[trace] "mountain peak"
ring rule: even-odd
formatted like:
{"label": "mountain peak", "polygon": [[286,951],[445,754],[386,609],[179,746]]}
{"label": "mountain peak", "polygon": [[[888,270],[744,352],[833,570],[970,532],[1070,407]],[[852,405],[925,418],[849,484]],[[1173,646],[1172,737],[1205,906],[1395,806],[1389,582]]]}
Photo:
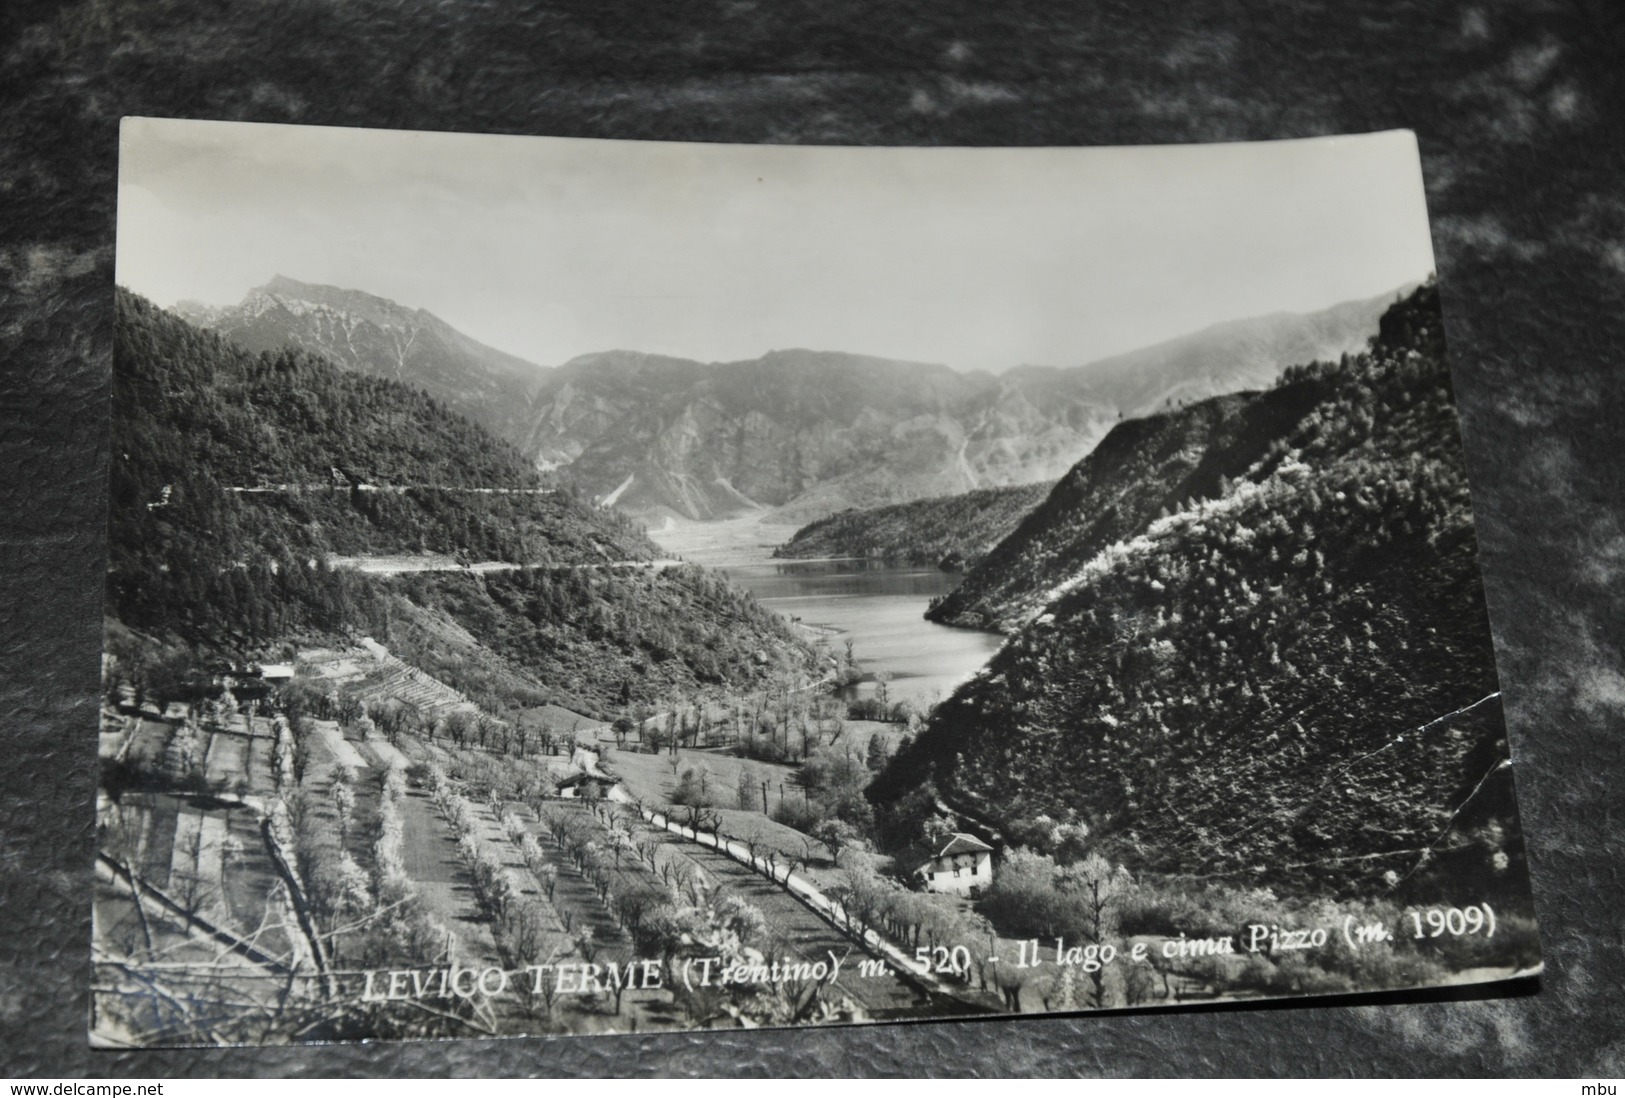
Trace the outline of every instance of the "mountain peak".
{"label": "mountain peak", "polygon": [[372,323],[382,328],[401,328],[411,326],[439,326],[450,330],[448,325],[427,311],[404,306],[390,299],[365,292],[331,285],[303,282],[277,273],[267,283],[250,291],[242,305],[248,308],[257,299],[269,298],[281,304],[297,302],[346,314]]}
{"label": "mountain peak", "polygon": [[908,371],[953,372],[949,367],[941,364],[871,355],[853,352],[793,347],[769,350],[757,359],[731,365],[758,365],[782,369],[806,368],[811,367],[861,369],[887,369]]}
{"label": "mountain peak", "polygon": [[527,411],[534,388],[547,371],[538,365],[479,343],[428,311],[407,307],[387,298],[358,290],[301,281],[279,273],[247,294],[239,305],[216,309],[190,308],[181,311],[189,319],[254,352],[295,348],[314,353],[350,372],[390,378],[416,387],[523,449],[529,438]]}
{"label": "mountain peak", "polygon": [[[288,277],[279,273],[274,275],[267,283],[257,289],[270,293],[298,295],[311,289],[312,285]],[[330,290],[334,287],[325,287]]]}

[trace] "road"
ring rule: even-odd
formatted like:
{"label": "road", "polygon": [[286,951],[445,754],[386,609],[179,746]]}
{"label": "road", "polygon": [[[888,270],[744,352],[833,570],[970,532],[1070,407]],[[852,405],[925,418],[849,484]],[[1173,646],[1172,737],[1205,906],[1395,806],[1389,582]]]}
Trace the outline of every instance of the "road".
{"label": "road", "polygon": [[[947,984],[932,975],[919,973],[912,957],[870,928],[862,933],[861,942],[866,949],[879,956],[900,973],[931,992],[951,998],[958,998],[960,989]],[[720,841],[717,836],[683,826],[652,810],[644,809],[641,814],[648,821],[699,845],[712,848],[759,873],[765,865],[752,857],[745,845],[735,841]],[[791,873],[784,881],[784,889],[847,937],[859,937],[846,927],[846,916],[843,906],[823,893],[817,886],[799,874]]]}
{"label": "road", "polygon": [[635,568],[659,570],[680,566],[686,562],[671,558],[646,561],[609,561],[576,565],[529,564],[501,561],[483,561],[464,565],[450,557],[438,554],[408,555],[348,556],[330,556],[327,562],[330,567],[351,569],[371,574],[387,575],[442,571],[476,573],[507,572],[528,569],[604,569]]}

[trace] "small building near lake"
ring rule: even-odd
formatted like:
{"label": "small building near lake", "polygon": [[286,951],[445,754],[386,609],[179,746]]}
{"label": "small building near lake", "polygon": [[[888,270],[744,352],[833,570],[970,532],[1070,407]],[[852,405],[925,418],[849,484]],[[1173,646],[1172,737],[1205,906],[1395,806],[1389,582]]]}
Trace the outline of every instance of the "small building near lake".
{"label": "small building near lake", "polygon": [[938,852],[914,871],[927,891],[969,896],[978,894],[993,883],[993,848],[973,835],[962,833],[954,833],[948,837]]}

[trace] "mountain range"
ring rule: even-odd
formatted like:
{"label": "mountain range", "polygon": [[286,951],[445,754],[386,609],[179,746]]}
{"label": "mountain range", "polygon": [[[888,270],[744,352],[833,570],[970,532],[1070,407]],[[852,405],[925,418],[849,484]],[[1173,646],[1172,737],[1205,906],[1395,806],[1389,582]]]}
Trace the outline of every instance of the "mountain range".
{"label": "mountain range", "polygon": [[231,307],[183,305],[179,314],[253,351],[292,346],[319,354],[344,369],[412,384],[518,447],[526,457],[597,499],[649,520],[670,516],[702,521],[758,510],[776,522],[801,524],[841,511],[998,486],[1055,481],[1092,449],[1120,419],[1225,392],[1267,386],[1290,364],[1339,357],[1363,346],[1395,293],[1385,294],[1306,314],[1281,313],[1220,324],[1138,351],[1074,367],[1019,366],[999,375],[957,372],[945,366],[826,351],[778,350],[744,362],[708,363],[622,350],[588,353],[551,369],[487,347],[432,315],[359,291],[309,284],[278,276]]}

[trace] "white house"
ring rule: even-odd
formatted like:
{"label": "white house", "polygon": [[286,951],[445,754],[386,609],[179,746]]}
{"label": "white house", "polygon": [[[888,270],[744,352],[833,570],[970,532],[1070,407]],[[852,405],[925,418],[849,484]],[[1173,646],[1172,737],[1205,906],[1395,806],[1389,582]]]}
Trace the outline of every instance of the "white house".
{"label": "white house", "polygon": [[963,833],[953,833],[946,841],[939,851],[914,871],[928,891],[964,895],[974,894],[991,885],[993,877],[992,847],[971,835]]}

